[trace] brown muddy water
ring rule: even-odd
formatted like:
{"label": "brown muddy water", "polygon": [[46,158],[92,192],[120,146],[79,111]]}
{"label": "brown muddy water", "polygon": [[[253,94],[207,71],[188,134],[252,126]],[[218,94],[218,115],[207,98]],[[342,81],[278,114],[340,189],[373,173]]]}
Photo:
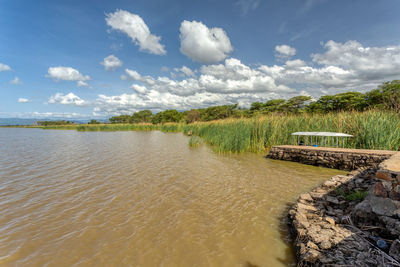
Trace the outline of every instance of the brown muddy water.
{"label": "brown muddy water", "polygon": [[339,172],[339,171],[286,162],[274,161],[255,154],[225,155],[215,154],[208,145],[197,148],[188,147],[188,138],[182,134],[167,134],[159,132],[85,132],[50,130],[0,128],[0,266],[217,266],[286,266],[294,263],[294,258],[286,240],[287,234],[284,221],[287,204],[294,202],[299,195]]}

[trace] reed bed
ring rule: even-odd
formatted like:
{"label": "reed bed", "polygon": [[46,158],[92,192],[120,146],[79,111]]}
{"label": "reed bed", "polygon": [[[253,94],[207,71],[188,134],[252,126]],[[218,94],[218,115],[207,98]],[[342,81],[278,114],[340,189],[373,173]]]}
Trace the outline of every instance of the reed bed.
{"label": "reed bed", "polygon": [[[340,132],[352,134],[355,137],[349,139],[343,144],[339,145],[348,148],[371,149],[399,150],[400,146],[400,117],[397,113],[378,111],[368,111],[366,112],[349,112],[309,115],[311,114],[291,115],[272,115],[248,119],[232,119],[209,122],[203,122],[186,125],[183,127],[185,133],[191,132],[194,135],[202,137],[205,142],[213,146],[216,151],[221,152],[264,152],[274,145],[292,144],[296,144],[297,140],[290,134],[299,131],[317,131]],[[336,146],[336,139],[330,138],[326,146]]]}
{"label": "reed bed", "polygon": [[[180,123],[152,124],[92,124],[47,126],[38,128],[86,131],[150,131],[157,130],[165,132],[182,132],[193,135],[188,145],[196,146],[202,142],[196,137],[201,137],[205,143],[210,144],[218,152],[264,152],[274,145],[296,144],[297,140],[290,134],[299,131],[316,131],[341,132],[354,135],[354,138],[348,138],[345,143],[338,144],[347,148],[393,150],[400,150],[400,114],[393,112],[372,110],[364,112],[348,112],[320,114],[282,115],[274,114],[247,119],[230,119],[207,122],[200,122],[189,124]],[[336,146],[336,139],[331,138],[327,140],[327,146]]]}

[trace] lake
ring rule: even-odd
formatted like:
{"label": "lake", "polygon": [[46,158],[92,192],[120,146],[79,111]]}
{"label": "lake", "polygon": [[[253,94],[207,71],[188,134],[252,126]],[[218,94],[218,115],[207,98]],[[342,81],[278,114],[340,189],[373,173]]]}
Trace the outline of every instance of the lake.
{"label": "lake", "polygon": [[180,133],[144,132],[84,132],[34,129],[0,128],[0,266],[97,266],[101,265],[114,266],[286,266],[294,263],[294,257],[287,240],[288,235],[285,223],[287,206],[295,201],[300,194],[307,191],[332,176],[343,172],[335,170],[267,159],[260,154],[239,154],[223,155],[213,152],[211,147],[205,145],[192,149],[188,145],[189,138]]}

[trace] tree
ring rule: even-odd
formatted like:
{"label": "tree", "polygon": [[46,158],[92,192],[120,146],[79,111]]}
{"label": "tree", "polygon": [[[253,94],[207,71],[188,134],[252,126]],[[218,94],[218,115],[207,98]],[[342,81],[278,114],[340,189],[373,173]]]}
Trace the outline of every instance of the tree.
{"label": "tree", "polygon": [[282,111],[282,107],[286,100],[282,99],[274,99],[267,101],[264,105],[265,107],[265,111],[268,112],[277,112]]}
{"label": "tree", "polygon": [[75,124],[74,122],[67,120],[68,121],[62,120],[57,120],[53,121],[37,121],[37,124],[41,126],[45,126],[58,125],[66,125]]}
{"label": "tree", "polygon": [[370,91],[365,94],[365,98],[366,104],[369,108],[378,108],[383,109],[384,103],[383,95],[382,94],[381,90],[377,89]]}
{"label": "tree", "polygon": [[357,92],[345,92],[347,93],[342,93],[334,95],[327,95],[323,96],[317,101],[311,104],[311,106],[307,107],[306,110],[310,110],[322,112],[326,113],[329,112],[347,111],[354,110],[360,111],[364,110],[367,105],[366,97],[363,93]]}
{"label": "tree", "polygon": [[305,102],[310,100],[313,99],[309,96],[296,96],[294,97],[289,99],[289,100],[282,104],[281,108],[286,112],[289,113],[297,113],[301,111],[305,106]]}
{"label": "tree", "polygon": [[114,124],[121,123],[119,124],[124,124],[131,123],[131,116],[127,115],[122,115],[118,116],[114,116],[110,118],[109,119],[110,123]]}
{"label": "tree", "polygon": [[209,121],[213,120],[224,119],[230,117],[233,113],[233,111],[239,106],[236,104],[234,105],[214,106],[201,110],[201,120],[204,121]]}
{"label": "tree", "polygon": [[100,124],[100,122],[96,121],[98,120],[93,119],[89,121],[88,124]]}
{"label": "tree", "polygon": [[160,112],[156,114],[152,117],[152,123],[154,124],[170,122],[178,122],[182,119],[183,115],[184,114],[179,112],[176,110],[172,109],[170,110],[166,110],[162,112]]}
{"label": "tree", "polygon": [[265,109],[265,107],[264,103],[260,102],[253,102],[250,107],[250,111],[254,112],[256,111],[260,111]]}
{"label": "tree", "polygon": [[386,109],[395,110],[399,111],[400,109],[400,80],[392,80],[394,81],[384,83],[378,87],[382,95],[383,99],[383,104]]}
{"label": "tree", "polygon": [[202,120],[201,119],[201,112],[197,109],[194,109],[190,110],[186,112],[184,112],[186,116],[186,123],[192,123],[198,121]]}
{"label": "tree", "polygon": [[134,123],[150,123],[152,120],[153,113],[149,110],[141,110],[143,111],[135,112],[132,116],[131,121]]}

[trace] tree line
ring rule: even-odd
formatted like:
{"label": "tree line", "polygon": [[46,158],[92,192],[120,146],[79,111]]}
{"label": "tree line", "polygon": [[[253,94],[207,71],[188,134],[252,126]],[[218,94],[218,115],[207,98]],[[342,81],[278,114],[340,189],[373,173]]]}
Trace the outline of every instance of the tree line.
{"label": "tree line", "polygon": [[174,109],[167,110],[154,114],[149,110],[143,110],[130,115],[126,115],[114,116],[109,119],[110,123],[151,123],[155,124],[171,122],[181,122],[192,123],[198,121],[208,121],[229,118],[248,118],[262,114],[279,113],[286,114],[313,113],[325,113],[345,111],[362,111],[370,109],[375,109],[396,111],[400,112],[400,80],[392,80],[394,81],[384,83],[374,90],[365,93],[357,92],[348,92],[331,95],[324,95],[314,102],[310,96],[296,96],[287,100],[283,99],[273,99],[266,102],[256,102],[252,103],[249,109],[239,107],[238,104],[231,105],[213,106],[206,108],[196,109],[180,112]]}

